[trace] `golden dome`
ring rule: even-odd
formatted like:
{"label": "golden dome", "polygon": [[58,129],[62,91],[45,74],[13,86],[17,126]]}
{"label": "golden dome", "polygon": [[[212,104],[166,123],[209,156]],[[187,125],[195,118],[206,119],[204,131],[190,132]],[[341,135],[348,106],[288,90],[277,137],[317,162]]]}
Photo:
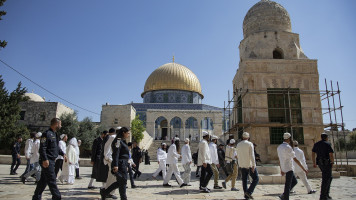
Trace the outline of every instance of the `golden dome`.
{"label": "golden dome", "polygon": [[203,99],[203,95],[201,91],[201,85],[199,80],[195,74],[191,70],[184,66],[177,63],[168,63],[161,66],[151,73],[151,74],[146,81],[144,88],[144,92],[140,95],[143,97],[145,93],[152,91],[163,90],[181,90],[195,92],[199,94]]}

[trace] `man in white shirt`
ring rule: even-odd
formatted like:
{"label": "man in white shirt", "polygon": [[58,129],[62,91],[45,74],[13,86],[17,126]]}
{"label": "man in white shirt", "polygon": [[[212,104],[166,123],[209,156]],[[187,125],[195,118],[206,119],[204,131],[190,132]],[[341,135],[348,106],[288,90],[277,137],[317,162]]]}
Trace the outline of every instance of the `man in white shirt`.
{"label": "man in white shirt", "polygon": [[189,147],[190,142],[189,138],[186,138],[185,140],[185,144],[182,148],[181,150],[182,160],[181,160],[184,170],[184,172],[182,176],[183,181],[188,185],[186,186],[192,186],[188,183],[190,183],[191,173],[191,166],[190,166],[192,162],[192,157],[191,153],[190,146]]}
{"label": "man in white shirt", "polygon": [[152,178],[155,180],[160,171],[162,171],[162,176],[164,180],[166,176],[166,168],[167,154],[166,150],[167,146],[166,143],[162,143],[160,148],[158,148],[157,153],[157,159],[159,166],[155,173],[153,173]]}
{"label": "man in white shirt", "polygon": [[211,160],[212,162],[211,167],[213,171],[214,177],[214,189],[222,189],[222,187],[218,185],[219,176],[219,172],[218,168],[220,167],[219,162],[219,160],[217,152],[217,141],[218,137],[214,135],[211,138],[211,142],[209,144],[209,148],[211,155]]}
{"label": "man in white shirt", "polygon": [[79,147],[81,146],[82,141],[80,140],[77,141],[78,144],[79,145],[75,147],[76,157],[77,155],[77,161],[79,162],[75,163],[75,171],[76,177],[74,178],[79,179],[83,179],[80,177],[79,170],[80,165],[79,167],[80,157],[80,151]]}
{"label": "man in white shirt", "polygon": [[41,134],[43,133],[39,132],[35,134],[35,137],[32,142],[31,152],[29,153],[30,157],[30,164],[34,166],[33,167],[32,170],[27,173],[23,175],[22,180],[23,184],[25,184],[25,182],[29,176],[36,175],[36,183],[40,180],[41,172],[41,167],[39,163],[39,159],[40,137],[43,135]]}
{"label": "man in white shirt", "polygon": [[297,181],[294,175],[294,171],[293,160],[294,160],[296,164],[300,166],[302,170],[306,173],[308,173],[308,172],[299,161],[296,157],[294,152],[291,146],[290,147],[291,138],[291,134],[289,133],[284,133],[283,137],[284,141],[281,145],[278,146],[277,151],[280,163],[281,173],[282,176],[286,175],[286,180],[285,182],[284,193],[278,197],[283,200],[289,200],[289,196],[291,188],[293,188],[297,183]]}
{"label": "man in white shirt", "polygon": [[[316,192],[316,191],[312,189],[307,179],[306,173],[293,161],[294,167],[295,165],[295,170],[294,172],[296,177],[299,177],[302,181],[307,190],[308,194],[312,194]],[[305,158],[304,153],[298,146],[299,144],[295,139],[293,142],[294,146],[294,150],[296,157],[300,162],[307,171],[308,169]]]}
{"label": "man in white shirt", "polygon": [[[58,144],[59,149],[60,149],[64,152],[66,152],[66,146],[67,138],[68,140],[67,134],[62,134],[61,133],[60,138],[61,139]],[[59,171],[60,168],[62,171],[63,161],[64,157],[60,155],[58,155],[57,159],[56,157],[55,166],[55,171],[56,177]]]}
{"label": "man in white shirt", "polygon": [[26,140],[24,151],[26,160],[27,160],[26,168],[24,172],[20,177],[22,179],[23,176],[27,173],[31,171],[33,167],[33,164],[30,163],[31,151],[33,144],[36,132],[31,132],[30,134],[30,138]]}
{"label": "man in white shirt", "polygon": [[[242,135],[242,141],[237,144],[236,151],[237,149],[238,164],[241,169],[242,177],[242,184],[244,192],[244,195],[245,199],[253,199],[252,194],[255,188],[259,181],[258,172],[256,168],[256,165],[254,151],[254,147],[253,143],[249,142],[248,140],[250,137],[249,133],[245,132]],[[247,182],[248,178],[249,174],[253,180],[248,189],[247,187]]]}
{"label": "man in white shirt", "polygon": [[[104,164],[109,166],[108,175],[105,186],[105,190],[106,189],[112,184],[115,182],[116,182],[116,178],[114,174],[111,173],[111,164],[113,160],[112,155],[113,151],[112,150],[111,145],[116,136],[116,131],[114,128],[110,128],[109,131],[109,136],[107,141],[104,146]],[[108,198],[118,198],[114,195],[115,191],[114,189],[110,194],[111,195],[106,197]]]}
{"label": "man in white shirt", "polygon": [[237,154],[235,146],[235,140],[233,139],[229,139],[229,145],[226,146],[225,160],[226,160],[227,165],[230,165],[232,169],[232,173],[226,178],[224,182],[222,182],[223,187],[226,189],[226,183],[231,180],[231,191],[239,191],[239,189],[235,188],[235,185],[238,173],[237,158]]}
{"label": "man in white shirt", "polygon": [[200,185],[199,189],[203,192],[206,193],[210,193],[210,190],[207,186],[213,174],[213,172],[211,166],[211,155],[208,143],[210,136],[208,132],[204,131],[202,134],[203,138],[200,142],[199,144],[198,161],[198,166],[202,166],[201,169]]}

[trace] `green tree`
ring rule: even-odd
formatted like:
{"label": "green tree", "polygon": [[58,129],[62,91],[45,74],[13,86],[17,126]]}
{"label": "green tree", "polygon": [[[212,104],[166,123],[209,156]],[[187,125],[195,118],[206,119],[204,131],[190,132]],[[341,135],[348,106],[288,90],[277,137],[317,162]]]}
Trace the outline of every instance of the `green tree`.
{"label": "green tree", "polygon": [[80,139],[82,142],[81,148],[84,150],[91,150],[92,144],[94,139],[98,136],[97,132],[96,128],[97,129],[96,125],[92,122],[91,118],[87,117],[83,119],[79,124],[78,138],[76,139]]}
{"label": "green tree", "polygon": [[5,83],[0,74],[0,142],[1,148],[8,148],[12,141],[15,139],[16,135],[29,133],[26,126],[19,124],[18,121],[20,118],[21,107],[20,107],[19,103],[27,101],[28,97],[23,96],[27,91],[27,89],[22,87],[21,82],[19,82],[16,89],[10,93],[9,93],[5,87]]}
{"label": "green tree", "polygon": [[139,143],[143,138],[144,136],[143,131],[144,133],[145,129],[143,125],[143,122],[139,119],[139,115],[136,115],[134,120],[132,120],[131,125],[131,131],[134,142],[135,141]]}
{"label": "green tree", "polygon": [[75,113],[66,113],[60,116],[62,128],[58,131],[58,134],[67,134],[68,136],[68,138],[76,137],[78,136],[79,124],[78,120],[77,119],[77,112],[73,112]]}
{"label": "green tree", "polygon": [[[0,39],[0,47],[2,48],[6,48],[4,47],[8,44],[7,43],[5,40],[1,41]],[[0,10],[0,20],[2,20],[2,16],[6,15],[6,11]],[[3,5],[6,0],[0,0],[0,7],[3,6]]]}

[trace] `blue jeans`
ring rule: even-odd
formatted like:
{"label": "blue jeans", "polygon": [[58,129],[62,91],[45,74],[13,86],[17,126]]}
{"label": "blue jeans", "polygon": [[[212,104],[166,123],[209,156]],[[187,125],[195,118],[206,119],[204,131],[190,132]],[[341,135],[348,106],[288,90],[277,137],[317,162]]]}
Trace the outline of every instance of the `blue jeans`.
{"label": "blue jeans", "polygon": [[[259,178],[257,169],[255,168],[254,172],[252,172],[252,168],[241,168],[242,178],[242,184],[244,192],[246,193],[247,191],[251,196],[255,188],[259,181]],[[247,185],[248,175],[250,175],[253,181],[251,183],[249,188],[247,188]]]}
{"label": "blue jeans", "polygon": [[286,174],[286,178],[284,191],[283,196],[283,200],[289,200],[290,191],[292,190],[297,183],[297,180],[295,176],[294,177],[294,172],[292,171],[288,171]]}
{"label": "blue jeans", "polygon": [[30,164],[30,159],[27,159],[26,168],[24,172],[21,176],[23,176],[27,173],[33,170],[33,164]]}

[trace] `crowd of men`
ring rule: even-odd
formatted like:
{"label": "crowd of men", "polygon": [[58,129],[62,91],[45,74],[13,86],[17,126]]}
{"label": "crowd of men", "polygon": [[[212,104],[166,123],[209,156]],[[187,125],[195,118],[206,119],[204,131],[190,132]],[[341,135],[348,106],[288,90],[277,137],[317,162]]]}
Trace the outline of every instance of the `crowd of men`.
{"label": "crowd of men", "polygon": [[[223,144],[217,145],[218,137],[203,131],[202,138],[199,144],[197,153],[192,154],[190,147],[190,139],[186,138],[181,149],[179,137],[174,137],[171,144],[162,143],[157,152],[158,169],[152,175],[152,179],[157,179],[158,175],[162,175],[164,187],[172,187],[169,183],[173,174],[180,188],[191,186],[191,172],[193,163],[197,165],[196,176],[200,178],[199,183],[199,190],[204,193],[209,193],[213,190],[227,189],[227,182],[231,181],[231,191],[240,191],[236,187],[236,181],[239,171],[241,175],[241,180],[244,199],[253,199],[252,195],[259,181],[258,171],[256,165],[256,153],[253,143],[249,141],[251,136],[245,131],[240,142],[230,139],[226,142],[226,148]],[[27,162],[25,172],[20,176],[23,183],[31,176],[35,178],[37,185],[33,196],[33,200],[40,199],[44,190],[48,185],[53,199],[62,199],[57,186],[57,181],[68,184],[73,184],[75,179],[80,179],[79,172],[79,152],[80,140],[73,138],[67,143],[68,137],[64,134],[58,136],[56,132],[61,128],[61,121],[57,118],[53,118],[49,129],[43,133],[31,133],[31,138],[26,141],[25,150],[25,155]],[[138,169],[142,160],[142,152],[136,142],[125,142],[129,135],[129,129],[125,127],[117,127],[103,132],[93,142],[91,156],[92,172],[88,187],[88,189],[97,189],[93,186],[94,181],[101,182],[100,193],[102,199],[111,198],[116,199],[115,190],[119,189],[121,199],[127,199],[126,192],[128,178],[131,184],[131,188],[136,188],[134,180],[142,174]],[[283,143],[277,149],[280,165],[281,173],[285,178],[284,192],[278,197],[283,200],[288,200],[290,193],[294,193],[293,188],[297,183],[296,176],[302,181],[310,195],[316,192],[310,185],[307,179],[308,170],[303,150],[298,148],[298,141],[293,141],[291,133],[283,133]],[[312,158],[314,167],[318,166],[322,172],[322,182],[320,196],[321,200],[330,199],[330,187],[332,179],[331,173],[334,162],[333,150],[328,140],[328,135],[322,132],[320,141],[314,144]],[[10,171],[10,175],[16,175],[20,161],[20,152],[22,137],[18,137],[12,148],[12,156],[13,160]],[[226,179],[219,184],[220,170],[225,173]],[[213,189],[208,188],[209,181],[214,176]],[[178,167],[179,158],[184,170],[182,175]],[[251,178],[250,185],[248,186],[249,177]],[[57,175],[61,169],[61,176]]]}

